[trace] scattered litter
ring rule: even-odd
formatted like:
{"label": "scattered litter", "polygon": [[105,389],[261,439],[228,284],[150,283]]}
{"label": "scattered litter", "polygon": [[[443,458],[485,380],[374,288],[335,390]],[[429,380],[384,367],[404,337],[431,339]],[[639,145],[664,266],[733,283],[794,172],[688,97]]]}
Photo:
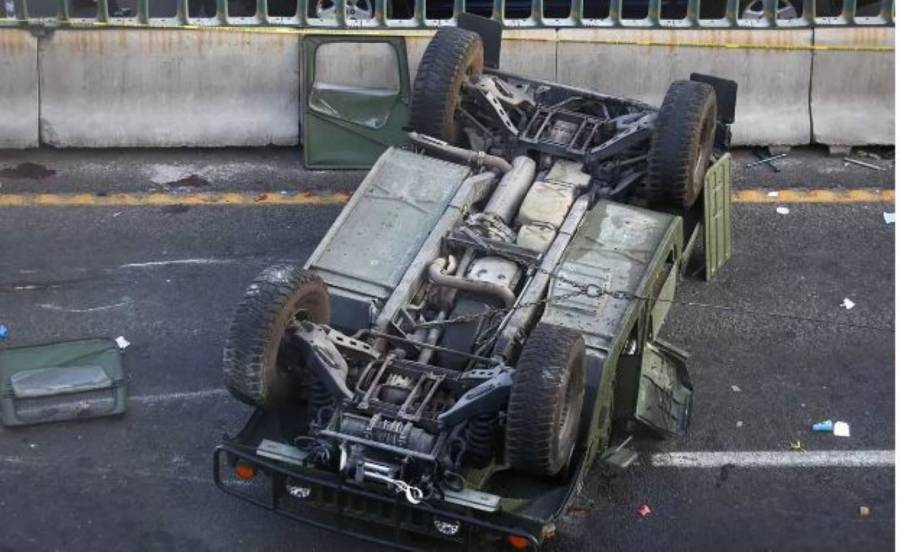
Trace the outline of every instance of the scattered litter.
{"label": "scattered litter", "polygon": [[812,431],[817,432],[832,432],[834,425],[832,420],[830,419],[824,421],[812,424]]}
{"label": "scattered litter", "polygon": [[787,157],[787,153],[780,154],[764,158],[757,161],[751,162],[745,165],[746,168],[750,168],[766,164],[770,164],[772,161],[783,158]]}
{"label": "scattered litter", "polygon": [[38,445],[35,443],[29,443],[29,448],[33,448],[31,449],[37,448]]}
{"label": "scattered litter", "polygon": [[737,393],[741,392],[741,388],[739,386],[735,385],[731,385],[731,389],[732,391]]}
{"label": "scattered litter", "polygon": [[743,421],[738,420],[735,425],[737,429],[743,427]]}
{"label": "scattered litter", "polygon": [[886,224],[893,224],[895,221],[895,213],[891,213],[885,212],[883,214],[884,220]]}
{"label": "scattered litter", "polygon": [[785,215],[789,214],[790,212],[789,208],[781,206],[780,206],[775,209],[778,214]]}
{"label": "scattered litter", "polygon": [[115,218],[121,215],[121,213],[123,212],[119,211],[112,214],[112,217]]}
{"label": "scattered litter", "polygon": [[844,299],[840,306],[846,309],[846,310],[850,310],[854,308],[855,306],[855,302],[854,302],[848,298],[844,298]]}
{"label": "scattered litter", "polygon": [[3,324],[0,324],[0,341],[5,340],[8,336],[9,330],[7,326]]}
{"label": "scattered litter", "polygon": [[868,517],[871,513],[871,509],[867,506],[860,506],[859,509],[859,516],[862,517]]}
{"label": "scattered litter", "polygon": [[865,162],[847,157],[844,157],[843,160],[848,163],[850,163],[867,168],[874,170],[881,171],[885,171],[886,169],[877,165],[870,163]]}
{"label": "scattered litter", "polygon": [[637,514],[642,517],[646,517],[652,514],[652,510],[649,505],[645,504],[641,504],[637,509]]}
{"label": "scattered litter", "polygon": [[779,196],[779,192],[775,191],[771,191],[767,193],[768,198],[769,197],[777,197]]}
{"label": "scattered litter", "polygon": [[801,452],[805,452],[805,450],[802,444],[799,440],[795,441],[790,441],[790,448],[793,450]]}
{"label": "scattered litter", "polygon": [[117,336],[119,337],[115,338],[115,342],[119,349],[122,350],[126,349],[131,344],[128,340],[123,337],[125,336]]}
{"label": "scattered litter", "polygon": [[833,435],[840,437],[850,437],[850,427],[848,423],[843,421],[839,421],[834,423],[833,431]]}

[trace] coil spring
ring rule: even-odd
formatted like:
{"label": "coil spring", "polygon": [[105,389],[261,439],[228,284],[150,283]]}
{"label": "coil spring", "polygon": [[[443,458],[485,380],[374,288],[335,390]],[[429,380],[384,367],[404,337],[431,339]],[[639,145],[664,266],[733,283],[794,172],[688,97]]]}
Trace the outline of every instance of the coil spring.
{"label": "coil spring", "polygon": [[316,378],[310,386],[309,401],[309,417],[313,424],[321,427],[326,425],[333,411],[334,401],[333,397],[329,390]]}
{"label": "coil spring", "polygon": [[493,457],[494,449],[493,445],[495,430],[495,416],[490,414],[483,414],[474,417],[469,421],[466,432],[466,457],[468,461],[476,467],[483,467],[488,464]]}

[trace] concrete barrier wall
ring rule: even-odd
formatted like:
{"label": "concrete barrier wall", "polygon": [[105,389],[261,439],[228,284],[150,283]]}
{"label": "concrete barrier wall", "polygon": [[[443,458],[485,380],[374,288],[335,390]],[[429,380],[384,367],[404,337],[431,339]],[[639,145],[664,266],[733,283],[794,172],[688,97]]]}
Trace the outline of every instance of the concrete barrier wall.
{"label": "concrete barrier wall", "polygon": [[296,36],[231,32],[187,32],[175,30],[101,30],[93,31],[58,31],[40,41],[41,141],[57,147],[131,147],[292,145],[297,143],[300,75],[299,44]]}
{"label": "concrete barrier wall", "polygon": [[[0,147],[32,147],[38,144],[38,117],[41,142],[58,147],[142,147],[291,145],[298,143],[302,35],[188,30],[59,30],[37,40],[24,30],[0,30],[0,90],[10,117],[0,117]],[[894,144],[893,52],[812,50],[814,44],[893,46],[893,28],[848,29],[736,30],[541,29],[505,31],[501,68],[533,78],[553,80],[659,104],[671,80],[687,78],[691,72],[706,72],[736,80],[740,84],[733,142],[738,145],[807,144],[812,140],[829,145]],[[412,81],[432,31],[389,31],[405,36]]]}
{"label": "concrete barrier wall", "polygon": [[[735,144],[808,144],[810,137],[809,93],[812,29],[759,31],[737,30],[604,30],[572,29],[559,32],[558,77],[561,82],[643,100],[654,105],[660,104],[672,80],[687,79],[692,72],[706,73],[738,81],[738,93],[733,138]],[[744,48],[716,48],[704,46],[714,44],[744,45]],[[671,44],[671,46],[637,45],[633,43]]]}
{"label": "concrete barrier wall", "polygon": [[816,30],[816,45],[822,47],[862,48],[862,51],[844,51],[816,50],[813,55],[810,103],[812,118],[813,141],[833,145],[894,144],[894,104],[895,80],[894,76],[895,54],[891,51],[876,52],[864,50],[873,46],[892,48],[894,43],[894,28],[879,28],[823,29]]}
{"label": "concrete barrier wall", "polygon": [[0,148],[18,148],[37,147],[39,143],[38,123],[39,107],[38,72],[38,40],[28,32],[23,30],[0,31]]}

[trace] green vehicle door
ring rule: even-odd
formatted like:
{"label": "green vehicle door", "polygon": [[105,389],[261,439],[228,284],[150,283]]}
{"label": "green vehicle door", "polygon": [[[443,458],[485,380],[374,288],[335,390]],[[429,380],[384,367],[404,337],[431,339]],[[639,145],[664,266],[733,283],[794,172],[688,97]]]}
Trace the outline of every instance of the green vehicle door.
{"label": "green vehicle door", "polygon": [[304,78],[301,117],[302,142],[305,166],[312,168],[369,168],[388,146],[404,144],[407,138],[404,129],[409,117],[410,87],[409,72],[404,38],[391,36],[340,35],[309,35],[303,39]]}

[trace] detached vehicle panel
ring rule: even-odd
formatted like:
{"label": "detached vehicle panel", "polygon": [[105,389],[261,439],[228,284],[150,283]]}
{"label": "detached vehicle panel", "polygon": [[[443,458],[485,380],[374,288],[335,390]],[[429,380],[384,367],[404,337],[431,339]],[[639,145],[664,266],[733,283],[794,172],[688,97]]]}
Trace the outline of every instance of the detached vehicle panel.
{"label": "detached vehicle panel", "polygon": [[[486,539],[519,547],[537,547],[549,536],[598,455],[622,465],[631,461],[623,444],[634,434],[679,435],[687,431],[692,393],[684,353],[657,337],[692,249],[702,239],[709,255],[708,277],[730,256],[730,158],[726,152],[734,86],[710,76],[674,83],[660,109],[629,100],[513,76],[483,66],[500,55],[484,48],[500,40],[458,28],[442,28],[426,50],[412,91],[409,142],[382,154],[304,267],[281,265],[267,269],[250,285],[232,323],[224,355],[225,386],[239,399],[258,408],[244,429],[216,450],[216,482],[228,492],[314,525],[399,547],[483,547]],[[726,117],[716,117],[719,94]]]}

